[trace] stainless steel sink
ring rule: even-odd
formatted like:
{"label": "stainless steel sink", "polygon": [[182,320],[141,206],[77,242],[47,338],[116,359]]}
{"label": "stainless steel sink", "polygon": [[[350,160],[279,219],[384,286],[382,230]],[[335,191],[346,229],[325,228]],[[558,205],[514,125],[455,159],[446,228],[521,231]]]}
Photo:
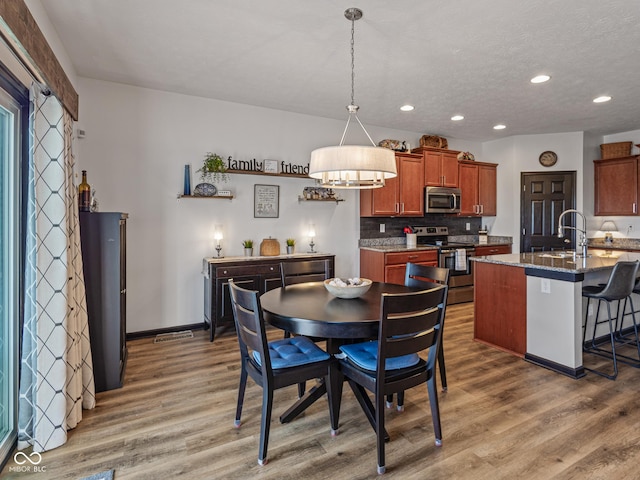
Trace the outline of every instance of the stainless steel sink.
{"label": "stainless steel sink", "polygon": [[561,258],[559,259],[566,258],[573,258],[575,253],[571,252],[554,252],[552,253],[544,253],[540,256],[542,257],[549,258]]}

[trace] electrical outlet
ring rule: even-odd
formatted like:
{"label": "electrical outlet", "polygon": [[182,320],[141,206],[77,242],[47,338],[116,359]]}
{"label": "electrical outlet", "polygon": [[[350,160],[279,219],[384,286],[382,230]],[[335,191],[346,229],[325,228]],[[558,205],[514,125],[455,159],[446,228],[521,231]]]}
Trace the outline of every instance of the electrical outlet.
{"label": "electrical outlet", "polygon": [[466,231],[470,231],[471,227],[469,222],[467,222],[465,226],[466,230]]}
{"label": "electrical outlet", "polygon": [[550,293],[550,279],[546,278],[542,278],[541,281],[541,293],[551,294]]}
{"label": "electrical outlet", "polygon": [[380,233],[385,233],[386,229],[386,225],[381,223],[380,225],[379,223],[380,229]]}

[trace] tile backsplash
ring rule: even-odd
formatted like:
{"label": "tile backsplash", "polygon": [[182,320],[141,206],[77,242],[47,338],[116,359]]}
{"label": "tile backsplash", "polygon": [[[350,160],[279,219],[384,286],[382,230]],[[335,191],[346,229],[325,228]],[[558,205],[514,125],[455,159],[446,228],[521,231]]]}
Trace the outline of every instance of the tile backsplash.
{"label": "tile backsplash", "polygon": [[[444,226],[448,227],[449,235],[461,236],[462,235],[477,235],[478,231],[481,227],[482,219],[479,217],[460,217],[438,214],[428,214],[423,217],[360,217],[360,239],[380,239],[398,237],[404,237],[403,228],[408,225],[421,226]],[[385,232],[380,232],[380,224],[384,224]],[[466,230],[466,223],[470,223],[470,230]]]}

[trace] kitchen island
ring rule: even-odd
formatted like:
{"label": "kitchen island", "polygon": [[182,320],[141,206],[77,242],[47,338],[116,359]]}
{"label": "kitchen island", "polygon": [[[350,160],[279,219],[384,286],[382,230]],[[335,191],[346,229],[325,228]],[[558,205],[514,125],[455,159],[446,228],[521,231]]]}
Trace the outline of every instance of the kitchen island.
{"label": "kitchen island", "polygon": [[[582,328],[586,303],[582,296],[582,287],[606,282],[615,262],[640,260],[640,253],[591,249],[587,258],[577,257],[565,252],[539,252],[475,257],[475,300],[474,339],[519,356],[531,362],[575,378],[585,375],[582,360]],[[590,307],[589,326],[593,325],[594,313]],[[606,334],[609,330],[597,330],[596,337]],[[634,298],[635,305],[640,306],[640,300]],[[590,339],[591,327],[586,338]]]}

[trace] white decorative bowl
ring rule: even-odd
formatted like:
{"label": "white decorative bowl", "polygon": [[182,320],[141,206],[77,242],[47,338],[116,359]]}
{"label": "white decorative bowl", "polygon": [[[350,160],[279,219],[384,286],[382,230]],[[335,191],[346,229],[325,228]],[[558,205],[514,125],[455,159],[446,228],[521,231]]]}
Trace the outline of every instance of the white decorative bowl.
{"label": "white decorative bowl", "polygon": [[372,281],[364,278],[360,278],[360,283],[356,285],[339,286],[330,284],[334,279],[328,279],[324,281],[325,288],[333,295],[339,298],[346,299],[358,298],[366,293],[371,288]]}

